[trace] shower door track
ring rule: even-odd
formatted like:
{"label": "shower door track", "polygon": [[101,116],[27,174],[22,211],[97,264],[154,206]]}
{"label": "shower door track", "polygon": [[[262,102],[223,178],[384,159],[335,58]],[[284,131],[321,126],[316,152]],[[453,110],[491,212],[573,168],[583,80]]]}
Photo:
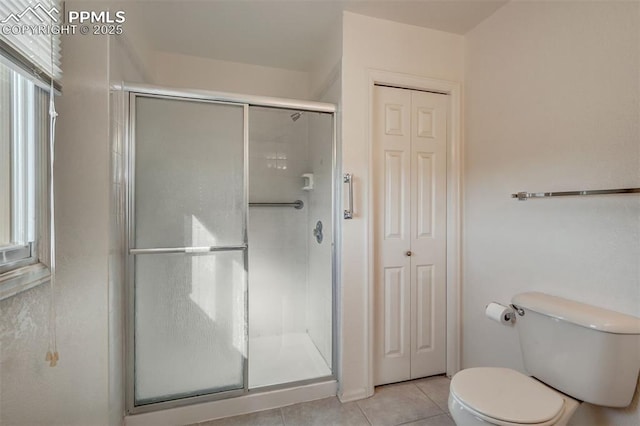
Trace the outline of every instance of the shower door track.
{"label": "shower door track", "polygon": [[252,106],[257,106],[308,111],[313,112],[322,112],[335,114],[337,108],[334,104],[312,101],[306,101],[293,99],[250,95],[193,89],[179,89],[159,87],[150,85],[140,84],[134,84],[126,83],[112,85],[110,90],[121,91],[146,95],[154,95],[166,97],[173,97],[185,99],[194,99],[235,104],[246,104]]}
{"label": "shower door track", "polygon": [[[338,258],[336,243],[340,235],[339,194],[340,186],[336,185],[336,179],[341,176],[338,166],[338,160],[336,106],[331,103],[239,94],[204,90],[167,88],[142,84],[123,83],[110,86],[112,91],[122,92],[123,112],[124,155],[125,225],[125,305],[126,318],[125,323],[125,372],[125,405],[128,416],[202,403],[218,401],[243,396],[267,393],[295,387],[337,382],[338,358],[338,317],[336,305],[337,296]],[[135,110],[130,107],[135,96],[143,96],[173,99],[184,99],[198,101],[244,105],[245,111],[244,129],[245,159],[245,195],[248,196],[248,106],[256,106],[280,109],[291,109],[332,114],[332,168],[331,199],[333,203],[332,222],[333,227],[332,262],[332,362],[331,375],[309,379],[264,386],[252,389],[248,388],[248,355],[245,361],[244,388],[209,394],[188,396],[178,399],[145,404],[136,406],[133,393],[135,376],[134,368],[133,333],[134,304],[133,299],[133,269],[130,258],[135,254],[145,254],[158,251],[177,252],[187,252],[200,253],[217,251],[214,247],[139,249],[130,247],[134,230],[133,204],[134,200],[133,176],[135,156],[131,150],[134,143],[135,119]],[[246,257],[248,245],[233,246],[231,250],[245,250]],[[246,198],[247,211],[247,216],[249,203]]]}

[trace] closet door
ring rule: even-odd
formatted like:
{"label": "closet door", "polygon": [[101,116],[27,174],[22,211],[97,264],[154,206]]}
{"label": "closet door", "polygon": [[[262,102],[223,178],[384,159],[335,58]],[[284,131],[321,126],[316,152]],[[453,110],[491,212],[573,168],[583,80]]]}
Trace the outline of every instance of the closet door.
{"label": "closet door", "polygon": [[376,86],[374,93],[373,159],[374,163],[374,217],[375,311],[374,315],[375,353],[374,383],[378,385],[444,373],[446,369],[446,181],[447,95]]}
{"label": "closet door", "polygon": [[374,381],[376,385],[410,379],[411,334],[410,321],[411,314],[410,309],[411,296],[410,281],[411,257],[407,255],[411,248],[410,215],[411,114],[411,91],[376,86],[374,93],[375,97],[373,142],[374,180],[374,216],[375,311],[374,315],[375,339],[375,356]]}
{"label": "closet door", "polygon": [[447,115],[448,99],[447,95],[424,92],[411,91],[412,116],[411,143],[411,231],[410,242],[412,254],[411,259],[411,379],[444,373],[446,369],[446,165]]}

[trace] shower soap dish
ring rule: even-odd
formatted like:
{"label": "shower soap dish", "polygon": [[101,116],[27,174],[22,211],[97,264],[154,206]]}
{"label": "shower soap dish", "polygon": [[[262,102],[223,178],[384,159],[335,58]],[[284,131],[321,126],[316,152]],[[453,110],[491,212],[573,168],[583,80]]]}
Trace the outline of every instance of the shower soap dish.
{"label": "shower soap dish", "polygon": [[306,173],[302,175],[303,180],[304,178],[303,190],[312,190],[314,186],[314,177],[313,173]]}

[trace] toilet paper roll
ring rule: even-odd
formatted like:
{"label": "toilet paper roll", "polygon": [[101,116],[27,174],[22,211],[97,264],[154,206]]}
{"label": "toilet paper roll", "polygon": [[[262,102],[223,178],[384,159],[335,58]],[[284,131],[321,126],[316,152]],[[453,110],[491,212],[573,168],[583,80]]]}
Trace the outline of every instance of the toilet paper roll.
{"label": "toilet paper roll", "polygon": [[488,318],[493,320],[502,324],[511,324],[511,318],[513,318],[513,310],[509,307],[502,305],[498,303],[492,302],[487,305],[486,308],[485,313]]}

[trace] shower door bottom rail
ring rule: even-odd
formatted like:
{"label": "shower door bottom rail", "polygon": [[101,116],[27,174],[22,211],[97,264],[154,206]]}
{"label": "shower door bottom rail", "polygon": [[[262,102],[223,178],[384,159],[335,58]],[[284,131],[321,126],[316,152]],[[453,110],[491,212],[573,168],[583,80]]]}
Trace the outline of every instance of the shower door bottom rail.
{"label": "shower door bottom rail", "polygon": [[132,255],[157,254],[187,253],[204,253],[224,251],[240,251],[245,250],[249,247],[245,244],[244,245],[222,246],[213,246],[191,247],[179,247],[157,248],[143,248],[139,249],[133,248],[128,251]]}

